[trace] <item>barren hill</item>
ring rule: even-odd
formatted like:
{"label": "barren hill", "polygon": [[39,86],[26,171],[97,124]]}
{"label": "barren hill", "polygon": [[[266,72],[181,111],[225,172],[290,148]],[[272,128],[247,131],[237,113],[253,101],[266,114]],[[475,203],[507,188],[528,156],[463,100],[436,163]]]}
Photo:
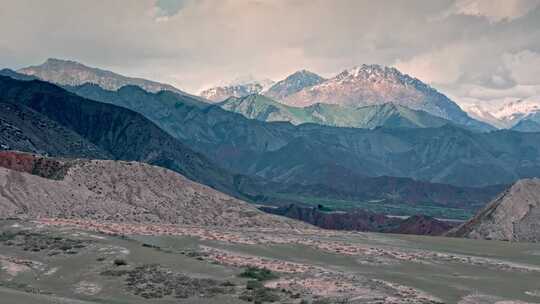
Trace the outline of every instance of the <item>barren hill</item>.
{"label": "barren hill", "polygon": [[32,218],[43,217],[80,218],[112,221],[117,222],[137,222],[210,226],[288,228],[307,227],[302,223],[263,213],[249,204],[192,181],[170,170],[141,163],[105,160],[83,160],[51,159],[33,155],[14,152],[0,152],[0,217],[19,217]]}
{"label": "barren hill", "polygon": [[450,232],[450,235],[471,238],[516,241],[523,241],[536,242],[540,241],[540,179],[536,178],[532,179],[523,179],[518,181],[511,187],[490,203],[473,218],[459,227],[455,230]]}

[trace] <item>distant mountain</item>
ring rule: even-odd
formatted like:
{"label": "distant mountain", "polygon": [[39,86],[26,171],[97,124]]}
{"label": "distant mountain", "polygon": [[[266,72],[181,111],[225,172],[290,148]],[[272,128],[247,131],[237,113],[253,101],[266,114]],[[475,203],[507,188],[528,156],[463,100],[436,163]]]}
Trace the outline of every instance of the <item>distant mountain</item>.
{"label": "distant mountain", "polygon": [[40,65],[23,68],[16,72],[23,74],[36,77],[42,80],[61,85],[68,85],[72,86],[81,85],[87,83],[92,83],[100,86],[105,89],[111,90],[115,90],[127,85],[137,85],[150,92],[158,92],[164,90],[175,92],[184,95],[188,94],[170,85],[144,79],[124,76],[113,72],[87,66],[83,64],[73,61],[50,58],[44,63]]}
{"label": "distant mountain", "polygon": [[[40,81],[20,81],[0,76],[0,103],[5,104],[12,110],[3,113],[1,117],[6,123],[20,139],[4,139],[4,133],[0,143],[10,149],[20,149],[25,151],[45,153],[55,156],[111,158],[132,161],[143,161],[151,164],[163,166],[180,173],[189,178],[226,192],[238,195],[234,185],[236,177],[225,171],[202,155],[193,151],[179,140],[172,137],[140,114],[124,108],[82,98],[52,84]],[[167,90],[165,94],[175,94]]]}
{"label": "distant mountain", "polygon": [[417,79],[401,73],[397,69],[375,65],[363,65],[352,69],[346,70],[334,77],[314,86],[306,88],[281,100],[285,104],[292,106],[306,106],[318,103],[349,105],[358,107],[363,106],[390,103],[401,105],[414,110],[421,110],[431,114],[451,121],[457,124],[463,125],[483,131],[494,130],[488,124],[472,119],[452,101],[444,95]]}
{"label": "distant mountain", "polygon": [[477,120],[482,121],[488,123],[493,126],[500,129],[505,129],[510,127],[511,123],[506,122],[494,116],[492,111],[480,105],[476,104],[469,105],[462,105],[463,110],[467,112],[468,115]]}
{"label": "distant mountain", "polygon": [[26,81],[38,79],[37,77],[24,74],[16,72],[16,71],[9,69],[3,69],[1,70],[0,71],[0,76],[5,76],[10,77],[14,79],[20,80],[24,80]]}
{"label": "distant mountain", "polygon": [[[116,91],[107,91],[96,85],[90,84],[69,88],[74,92],[106,103],[101,103],[72,94],[54,85],[40,81],[18,81],[8,77],[0,77],[0,102],[8,106],[2,114],[10,129],[1,133],[0,144],[3,149],[17,149],[48,154],[53,156],[103,158],[144,162],[169,168],[195,181],[203,183],[221,191],[252,201],[272,202],[295,201],[297,196],[348,199],[363,202],[375,199],[398,204],[428,203],[432,205],[471,210],[480,207],[498,192],[496,188],[469,188],[415,181],[409,178],[371,177],[374,172],[387,172],[386,164],[393,153],[403,154],[404,144],[381,133],[369,135],[365,130],[338,128],[310,125],[305,128],[296,127],[288,123],[267,123],[247,119],[240,115],[226,111],[217,106],[203,103],[197,99],[166,91],[150,93],[136,86],[126,86]],[[410,175],[418,162],[407,155],[402,155],[412,163],[396,160],[401,166],[394,168]],[[500,174],[485,175],[480,171],[473,181],[486,182],[486,176],[499,178]],[[362,147],[368,144],[385,153],[371,152]],[[125,108],[136,110],[144,114],[147,118]],[[251,176],[228,173],[232,171]],[[228,167],[230,171],[222,170],[223,165]],[[416,135],[406,136],[413,140]]]}
{"label": "distant mountain", "polygon": [[461,186],[480,186],[510,183],[522,177],[540,176],[540,134],[503,131],[484,133],[474,133],[459,127],[447,125],[437,128],[378,128],[371,130],[352,128],[339,128],[310,124],[295,126],[289,123],[277,122],[270,123],[247,119],[239,114],[226,111],[218,106],[205,104],[170,92],[150,93],[135,87],[127,87],[118,91],[107,91],[95,86],[88,86],[83,89],[75,88],[69,89],[85,97],[126,107],[143,114],[168,132],[230,171],[287,184],[329,184],[354,188],[360,177],[397,176],[432,182],[445,183]]}
{"label": "distant mountain", "polygon": [[501,104],[501,102],[495,103],[490,103],[486,102],[481,104],[465,105],[464,108],[472,117],[489,123],[499,128],[511,128],[517,130],[514,126],[518,125],[521,120],[540,112],[540,96],[533,96],[528,98],[508,101]]}
{"label": "distant mountain", "polygon": [[473,218],[456,229],[448,234],[454,236],[473,238],[511,241],[540,242],[540,228],[538,224],[540,220],[540,179],[525,179],[517,181],[514,185],[490,203]]}
{"label": "distant mountain", "polygon": [[290,75],[284,79],[276,83],[267,90],[262,93],[264,95],[277,100],[280,100],[301,90],[305,88],[313,86],[323,82],[326,80],[322,77],[316,74],[306,70],[300,70]]}
{"label": "distant mountain", "polygon": [[220,102],[225,100],[231,97],[237,97],[237,98],[259,93],[266,90],[274,84],[273,80],[265,79],[259,80],[254,77],[249,75],[249,76],[238,78],[226,84],[210,88],[205,90],[200,93],[200,96],[209,101],[216,102]]}
{"label": "distant mountain", "polygon": [[36,155],[13,152],[0,152],[0,183],[10,185],[0,192],[0,218],[14,217],[33,218],[45,217],[62,218],[82,218],[86,220],[102,220],[116,222],[126,222],[193,225],[202,226],[285,228],[302,228],[308,226],[292,220],[266,214],[258,210],[254,206],[192,181],[177,173],[166,169],[136,162],[128,162],[108,160],[64,159],[47,158]]}
{"label": "distant mountain", "polygon": [[523,132],[540,132],[540,111],[537,111],[525,116],[516,124],[511,128],[513,130]]}
{"label": "distant mountain", "polygon": [[235,85],[229,86],[215,87],[205,90],[200,93],[200,96],[210,101],[219,102],[231,97],[242,97],[261,92],[263,90],[263,86],[258,83],[248,83],[250,84]]}
{"label": "distant mountain", "polygon": [[438,127],[452,122],[422,111],[411,110],[403,106],[397,105],[391,103],[360,107],[347,106],[331,104],[315,104],[305,107],[295,107],[284,105],[265,96],[259,95],[250,95],[245,97],[239,98],[232,97],[218,104],[223,109],[241,114],[247,118],[270,122],[275,121],[287,121],[297,125],[305,123],[313,123],[332,126],[343,127],[368,128],[385,127],[393,128],[404,127],[414,128],[421,127]]}

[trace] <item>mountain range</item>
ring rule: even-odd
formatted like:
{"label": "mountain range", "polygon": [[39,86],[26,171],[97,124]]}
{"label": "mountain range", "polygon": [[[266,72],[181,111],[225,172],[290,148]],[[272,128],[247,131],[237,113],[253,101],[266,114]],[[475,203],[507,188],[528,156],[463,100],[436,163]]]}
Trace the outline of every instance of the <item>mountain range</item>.
{"label": "mountain range", "polygon": [[74,86],[86,83],[93,83],[110,90],[115,90],[127,85],[136,85],[150,92],[157,92],[165,90],[174,92],[184,95],[190,95],[170,85],[144,79],[124,76],[110,71],[87,66],[75,61],[50,58],[40,65],[31,66],[17,70],[18,73],[61,85],[69,85]]}
{"label": "mountain range", "polygon": [[125,87],[117,91],[102,90],[99,86],[88,85],[69,89],[83,97],[122,106],[141,113],[172,135],[226,169],[238,173],[260,177],[282,183],[317,184],[346,184],[339,187],[356,187],[354,181],[362,177],[389,176],[411,177],[418,180],[462,186],[481,186],[510,183],[522,177],[536,176],[540,171],[540,134],[505,131],[477,133],[451,125],[446,125],[436,128],[378,128],[371,130],[352,128],[339,128],[310,124],[295,126],[289,123],[277,122],[270,123],[247,119],[241,115],[227,111],[216,105],[209,105],[194,99],[168,92],[150,93],[136,87]]}
{"label": "mountain range", "polygon": [[304,107],[293,107],[282,104],[263,95],[255,94],[239,98],[231,97],[217,105],[228,111],[239,113],[248,118],[267,122],[278,121],[289,122],[295,125],[310,123],[340,127],[348,127],[372,129],[378,127],[401,128],[412,128],[439,127],[452,122],[422,111],[417,111],[391,103],[360,107],[318,103]]}
{"label": "mountain range", "polygon": [[[240,115],[226,111],[217,106],[203,103],[196,99],[166,91],[151,93],[134,86],[126,86],[116,91],[107,91],[94,84],[87,84],[69,89],[89,98],[118,105],[122,107],[101,103],[74,95],[54,85],[39,81],[19,81],[6,77],[0,77],[0,100],[11,107],[18,106],[77,135],[77,141],[67,141],[53,134],[47,124],[41,124],[32,120],[23,123],[15,118],[10,118],[11,125],[22,136],[30,137],[29,133],[34,133],[40,138],[51,138],[44,142],[21,141],[26,144],[17,146],[18,150],[70,157],[106,158],[142,161],[172,169],[196,181],[241,198],[273,204],[296,201],[299,196],[350,200],[360,202],[373,200],[384,201],[394,204],[414,204],[425,202],[446,208],[477,209],[503,189],[499,186],[483,188],[460,187],[416,181],[409,178],[381,177],[370,177],[364,174],[365,170],[347,167],[336,163],[331,157],[332,149],[315,149],[308,154],[317,161],[312,161],[299,149],[288,156],[296,165],[291,166],[277,158],[271,157],[274,152],[288,154],[286,146],[297,144],[295,137],[302,138],[301,142],[308,143],[309,134],[304,132],[310,129],[317,132],[365,132],[358,129],[345,129],[311,125],[305,130],[287,123],[267,123],[247,119]],[[81,141],[96,146],[94,155],[82,154]],[[313,144],[320,145],[318,141],[328,137],[321,133],[311,140]],[[266,163],[272,169],[267,172],[259,170],[258,166]],[[289,178],[279,178],[278,171],[291,173]],[[148,119],[138,114],[123,107],[141,111]],[[35,129],[24,129],[26,124],[33,125]],[[208,160],[202,153],[209,155],[216,161]],[[15,149],[2,142],[4,149]],[[245,165],[250,163],[254,164],[253,171]],[[245,172],[250,174],[240,175],[234,172]],[[201,153],[193,152],[192,147],[198,149]],[[5,116],[15,114],[9,110]],[[219,169],[227,165],[227,170]],[[62,150],[54,145],[63,146]]]}
{"label": "mountain range", "polygon": [[[499,128],[510,128],[514,130],[523,131],[527,130],[531,131],[533,130],[540,131],[540,128],[536,127],[526,127],[529,126],[534,126],[535,117],[540,113],[540,96],[533,96],[528,98],[515,100],[511,100],[507,102],[497,103],[490,105],[486,103],[482,104],[478,104],[466,105],[465,110],[475,118],[489,123]],[[525,122],[520,126],[521,121]]]}
{"label": "mountain range", "polygon": [[[519,179],[540,176],[540,134],[531,129],[478,132],[424,111],[411,109],[397,103],[377,103],[364,107],[336,104],[315,104],[305,107],[288,106],[259,94],[229,99],[215,105],[197,97],[168,90],[151,92],[131,83],[110,91],[98,83],[59,86],[38,80],[39,76],[22,74],[9,70],[2,70],[0,80],[0,146],[3,151],[14,149],[71,159],[51,159],[8,152],[1,155],[5,178],[11,180],[14,176],[13,170],[31,173],[40,177],[16,177],[25,187],[25,183],[44,184],[60,196],[53,197],[59,207],[49,215],[66,215],[67,206],[74,203],[64,198],[72,194],[79,202],[91,196],[79,196],[97,186],[78,189],[61,184],[72,168],[97,174],[78,178],[84,184],[101,180],[99,176],[114,176],[113,171],[124,172],[120,180],[134,174],[135,181],[148,178],[147,173],[165,170],[138,163],[125,163],[111,160],[137,161],[172,169],[166,179],[175,181],[178,174],[211,187],[199,191],[217,193],[213,188],[248,201],[280,206],[324,200],[333,201],[333,208],[341,202],[357,202],[363,207],[368,202],[390,206],[409,206],[415,210],[426,208],[452,208],[472,212],[481,209],[476,217],[452,231],[450,235],[481,238],[537,240],[533,223],[536,215],[535,198],[537,180],[521,180],[508,190],[506,185]],[[172,219],[173,209],[153,214],[123,201],[117,208],[126,208],[125,219],[173,222],[187,219]],[[438,234],[448,227],[425,217],[412,217],[394,230],[387,227],[383,231],[419,231]],[[316,211],[296,210],[294,214],[310,215],[308,222],[344,221],[343,225],[355,225],[348,216],[320,214]],[[109,216],[102,208],[114,210],[106,199],[88,200],[89,210],[72,210],[76,216],[100,215]],[[521,116],[517,126],[538,122],[537,112]],[[36,201],[43,192],[24,193],[23,200]],[[12,214],[21,202],[2,204]],[[289,96],[294,96],[307,88],[294,87]],[[501,192],[500,196],[482,210],[487,202]],[[509,220],[513,225],[512,235],[507,234]],[[408,77],[385,68],[390,75]],[[180,196],[191,192],[185,189],[175,194]],[[320,79],[314,88],[329,81]],[[82,157],[97,161],[73,160]],[[100,188],[110,182],[103,181]]]}
{"label": "mountain range", "polygon": [[363,106],[390,103],[401,105],[414,110],[422,110],[436,116],[452,121],[457,124],[468,126],[486,131],[494,129],[487,124],[473,119],[466,114],[459,106],[444,95],[417,79],[404,74],[393,68],[376,65],[363,65],[342,72],[334,77],[313,86],[306,87],[295,93],[284,97],[279,101],[292,106],[306,106],[316,103],[338,104],[342,105]]}
{"label": "mountain range", "polygon": [[2,125],[11,130],[9,140],[2,144],[8,149],[15,149],[31,152],[37,152],[55,156],[105,158],[140,161],[163,166],[176,171],[194,180],[227,192],[233,192],[234,176],[221,169],[201,154],[197,153],[181,142],[171,136],[140,114],[124,108],[85,99],[70,93],[55,85],[37,80],[19,81],[9,77],[0,76],[0,104],[11,111],[3,112]]}
{"label": "mountain range", "polygon": [[[469,116],[454,102],[434,89],[417,79],[402,73],[396,69],[377,65],[363,65],[342,72],[334,77],[327,79],[306,70],[302,70],[294,73],[282,80],[277,82],[267,90],[244,92],[244,94],[219,94],[220,98],[212,100],[223,100],[234,97],[241,98],[254,94],[259,94],[273,99],[281,104],[299,108],[308,107],[315,104],[322,104],[339,105],[351,108],[356,108],[391,103],[414,110],[426,112],[434,116],[451,121],[456,124],[465,126],[477,131],[487,131],[495,129],[490,125],[474,119]],[[280,119],[287,119],[290,115],[286,115]],[[215,88],[211,90],[222,90],[222,88]],[[203,98],[209,96],[203,94]]]}

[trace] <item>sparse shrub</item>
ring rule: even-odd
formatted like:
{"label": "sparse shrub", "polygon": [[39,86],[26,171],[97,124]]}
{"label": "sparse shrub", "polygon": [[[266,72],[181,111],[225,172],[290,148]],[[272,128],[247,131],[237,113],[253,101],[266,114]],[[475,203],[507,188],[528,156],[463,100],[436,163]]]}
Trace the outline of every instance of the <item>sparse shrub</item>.
{"label": "sparse shrub", "polygon": [[119,258],[115,259],[114,258],[113,264],[116,266],[123,266],[128,265],[127,261],[123,259]]}
{"label": "sparse shrub", "polygon": [[263,288],[263,284],[259,281],[255,280],[249,280],[246,284],[246,289],[251,290],[262,288]]}
{"label": "sparse shrub", "polygon": [[240,277],[254,279],[258,281],[265,281],[278,278],[278,276],[274,273],[268,269],[265,268],[249,267],[246,270],[239,275]]}

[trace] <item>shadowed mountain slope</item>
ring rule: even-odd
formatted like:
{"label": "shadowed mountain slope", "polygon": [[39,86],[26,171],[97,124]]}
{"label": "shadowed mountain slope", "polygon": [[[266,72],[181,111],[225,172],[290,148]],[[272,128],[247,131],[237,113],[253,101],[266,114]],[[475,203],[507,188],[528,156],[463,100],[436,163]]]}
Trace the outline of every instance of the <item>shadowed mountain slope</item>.
{"label": "shadowed mountain slope", "polygon": [[440,183],[447,183],[462,186],[479,186],[511,183],[519,178],[540,176],[540,134],[503,131],[476,133],[451,125],[434,128],[378,128],[371,130],[352,128],[339,128],[310,124],[296,126],[285,122],[268,123],[247,119],[241,115],[223,110],[219,106],[202,103],[195,99],[168,92],[150,93],[136,87],[125,87],[117,91],[107,91],[91,85],[67,89],[88,98],[126,107],[143,114],[169,133],[224,167],[234,172],[261,177],[283,183],[323,184],[341,181],[346,183],[349,176],[362,177],[391,176],[408,177],[419,180]]}
{"label": "shadowed mountain slope", "polygon": [[[193,151],[178,140],[169,135],[140,114],[124,108],[85,99],[70,93],[54,85],[36,80],[32,81],[19,81],[6,77],[0,77],[0,102],[14,105],[26,112],[37,113],[40,118],[46,118],[47,123],[52,123],[76,138],[72,141],[76,143],[81,137],[83,145],[91,144],[99,149],[100,155],[87,155],[94,156],[111,157],[115,159],[141,161],[166,167],[194,180],[218,189],[234,193],[234,177],[211,162],[202,155]],[[85,156],[85,152],[81,151],[80,144],[75,144],[77,151],[59,150],[53,147],[64,139],[59,137],[50,139],[46,146],[41,146],[38,150],[54,155],[65,156]],[[30,146],[25,151],[33,151]],[[44,126],[45,132],[51,131]],[[11,116],[16,113],[7,112]]]}
{"label": "shadowed mountain slope", "polygon": [[328,104],[315,104],[305,107],[293,107],[282,104],[267,97],[260,95],[251,95],[240,98],[236,98],[232,97],[218,104],[223,109],[241,114],[247,118],[270,122],[275,121],[285,121],[290,122],[295,125],[306,123],[312,123],[331,126],[344,127],[364,128],[371,129],[378,127],[397,128],[413,128],[436,127],[451,123],[450,121],[431,115],[426,112],[411,110],[403,106],[397,105],[390,103],[378,105],[359,107]]}

